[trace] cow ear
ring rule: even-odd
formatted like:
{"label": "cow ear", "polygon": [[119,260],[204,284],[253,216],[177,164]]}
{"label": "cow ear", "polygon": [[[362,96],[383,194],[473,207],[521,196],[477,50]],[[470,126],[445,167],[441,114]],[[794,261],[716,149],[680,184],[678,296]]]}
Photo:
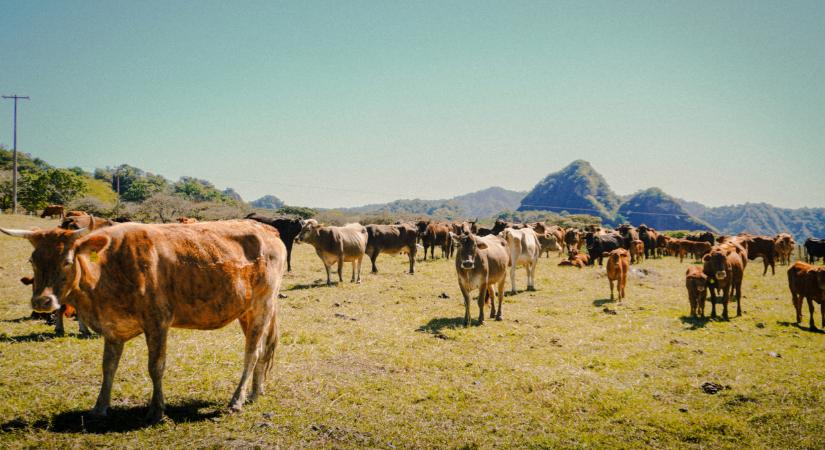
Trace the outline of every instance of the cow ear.
{"label": "cow ear", "polygon": [[105,235],[94,235],[96,236],[91,236],[82,242],[79,243],[75,252],[78,255],[82,254],[101,253],[108,247],[111,241],[110,237]]}
{"label": "cow ear", "polygon": [[707,262],[710,258],[710,254],[705,254],[704,256],[703,254],[702,260],[703,262]]}
{"label": "cow ear", "polygon": [[25,285],[30,285],[34,283],[34,281],[32,277],[22,277],[20,280],[21,283]]}

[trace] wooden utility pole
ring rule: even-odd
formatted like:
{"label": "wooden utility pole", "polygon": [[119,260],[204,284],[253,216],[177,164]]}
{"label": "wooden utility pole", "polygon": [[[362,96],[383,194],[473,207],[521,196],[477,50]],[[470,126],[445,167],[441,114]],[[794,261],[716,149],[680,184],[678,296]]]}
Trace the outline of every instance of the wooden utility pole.
{"label": "wooden utility pole", "polygon": [[13,138],[13,214],[17,213],[18,200],[17,196],[18,190],[18,171],[17,148],[17,108],[18,100],[21,99],[29,100],[29,96],[20,96],[16,95],[6,96],[4,94],[3,99],[14,99]]}

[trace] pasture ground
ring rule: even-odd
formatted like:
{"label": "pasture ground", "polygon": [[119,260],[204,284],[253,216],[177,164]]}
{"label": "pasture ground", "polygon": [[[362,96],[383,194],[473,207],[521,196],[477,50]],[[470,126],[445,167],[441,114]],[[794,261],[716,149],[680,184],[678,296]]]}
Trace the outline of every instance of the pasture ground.
{"label": "pasture ground", "polygon": [[[212,447],[473,448],[541,447],[564,448],[824,448],[825,434],[822,417],[825,400],[825,335],[796,327],[783,265],[774,276],[761,277],[761,261],[749,263],[744,283],[743,316],[728,321],[691,321],[684,284],[685,265],[670,257],[633,266],[624,304],[611,303],[604,269],[557,268],[558,256],[541,260],[537,275],[538,292],[522,292],[505,300],[502,322],[462,328],[463,306],[451,260],[419,262],[415,276],[406,275],[406,258],[380,256],[378,275],[372,275],[365,257],[363,285],[350,284],[348,264],[343,285],[326,288],[322,265],[310,247],[298,244],[280,305],[281,343],[265,397],[238,414],[229,414],[225,407],[240,376],[243,338],[237,324],[213,332],[172,330],[164,384],[169,418],[159,425],[145,428],[142,421],[151,392],[145,343],[141,337],[127,344],[115,382],[111,417],[101,422],[84,416],[94,403],[100,383],[101,338],[78,339],[76,322],[67,323],[68,337],[55,338],[52,327],[28,319],[30,289],[17,281],[30,273],[28,242],[3,236],[0,240],[0,447],[80,448],[93,447]],[[55,221],[0,215],[0,227],[54,226]],[[714,395],[702,391],[702,383],[715,382],[723,388]],[[523,290],[526,278],[523,268],[517,276]]]}

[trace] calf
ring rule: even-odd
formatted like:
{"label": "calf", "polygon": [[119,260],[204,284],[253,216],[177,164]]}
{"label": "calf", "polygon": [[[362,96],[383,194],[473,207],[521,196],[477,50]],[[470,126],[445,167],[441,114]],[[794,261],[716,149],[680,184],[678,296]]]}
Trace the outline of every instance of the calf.
{"label": "calf", "polygon": [[645,253],[644,241],[638,239],[630,242],[630,249],[631,263],[640,264]]}
{"label": "calf", "polygon": [[810,320],[809,325],[811,330],[816,330],[813,314],[815,309],[814,302],[819,303],[821,312],[823,328],[825,325],[825,284],[825,267],[817,267],[798,261],[788,269],[788,281],[794,307],[796,311],[796,324],[800,323],[802,319],[802,302],[803,298],[807,299],[810,315]]}
{"label": "calf", "polygon": [[820,239],[809,237],[804,244],[808,257],[808,263],[814,264],[819,257],[823,257],[823,263],[825,263],[825,239]]}
{"label": "calf", "polygon": [[377,273],[376,260],[379,254],[383,253],[388,254],[398,254],[402,252],[406,252],[409,260],[409,273],[414,274],[415,257],[417,248],[416,244],[417,236],[417,232],[414,226],[407,224],[399,225],[366,225],[367,237],[366,253],[370,258],[372,265],[372,273]]}
{"label": "calf", "polygon": [[435,223],[428,221],[420,221],[415,225],[424,248],[424,259],[426,261],[429,248],[431,259],[435,259],[434,255],[436,246],[440,246],[442,250],[442,257],[449,257],[450,245],[449,235],[451,227],[446,223]]}
{"label": "calf", "polygon": [[779,233],[774,239],[775,244],[774,245],[775,251],[780,264],[789,265],[796,244],[792,236],[787,233]]}
{"label": "calf", "polygon": [[321,226],[313,219],[305,220],[301,231],[294,241],[299,244],[305,242],[313,246],[324,265],[327,277],[327,285],[331,285],[330,268],[333,264],[337,264],[337,270],[339,278],[339,282],[343,282],[343,263],[352,261],[352,275],[351,282],[361,283],[360,274],[362,261],[365,253],[368,239],[366,228],[358,223],[348,224],[342,227],[332,226]]}
{"label": "calf", "polygon": [[574,249],[578,250],[581,248],[582,240],[582,234],[579,230],[571,229],[566,230],[563,241],[567,252],[569,256],[572,255],[572,250]]}
{"label": "calf", "polygon": [[272,218],[254,213],[250,213],[245,218],[266,224],[278,230],[280,238],[285,245],[287,253],[287,272],[291,271],[291,255],[294,241],[302,229],[302,224],[300,219],[283,216]]}
{"label": "calf", "polygon": [[[65,331],[64,326],[64,318],[69,318],[74,317],[78,320],[79,331],[82,336],[90,336],[91,334],[89,329],[77,315],[75,308],[70,305],[62,305],[61,309],[54,313],[41,313],[33,312],[32,314],[33,318],[40,319],[44,319],[48,325],[55,324],[55,334],[58,336],[63,336]],[[37,289],[34,287],[35,281],[33,277],[24,277],[19,280],[24,285],[33,285],[33,291]]]}
{"label": "calf", "polygon": [[708,279],[707,275],[703,272],[703,268],[698,266],[689,266],[686,272],[686,285],[690,307],[690,313],[691,317],[704,317],[704,308],[707,295],[707,283]]}
{"label": "calf", "polygon": [[510,271],[511,285],[511,294],[517,294],[516,283],[516,270],[518,266],[525,266],[527,273],[527,290],[531,291],[535,290],[534,281],[535,272],[541,248],[538,238],[533,230],[529,228],[517,229],[508,228],[503,231],[503,236],[507,244],[507,248],[511,265]]}
{"label": "calf", "polygon": [[457,237],[458,245],[455,263],[459,286],[464,299],[465,309],[464,325],[469,328],[470,322],[470,293],[477,289],[479,293],[478,303],[479,311],[479,325],[484,324],[484,305],[494,286],[497,293],[499,302],[496,309],[495,299],[490,299],[491,310],[489,318],[502,319],[502,302],[504,295],[504,286],[506,278],[506,270],[509,263],[509,257],[504,240],[496,236],[477,237],[477,236],[465,234]]}
{"label": "calf", "polygon": [[549,253],[552,251],[559,251],[559,256],[563,255],[561,246],[558,243],[557,237],[551,232],[549,231],[543,234],[536,234],[539,240],[540,246],[540,250],[539,255],[544,254],[546,251],[546,255],[549,259]]}
{"label": "calf", "polygon": [[580,268],[583,268],[588,265],[589,257],[587,254],[581,254],[575,249],[572,254],[568,258],[568,260],[561,261],[558,265],[561,266],[572,266]]}
{"label": "calf", "polygon": [[625,290],[630,256],[628,251],[622,248],[618,248],[609,252],[604,255],[608,258],[606,271],[610,286],[611,295],[610,299],[613,300],[614,296],[613,292],[614,288],[614,282],[617,282],[617,287],[619,302],[625,297]]}
{"label": "calf", "polygon": [[723,317],[728,320],[728,302],[732,294],[736,296],[737,304],[737,316],[741,316],[741,286],[748,253],[738,244],[731,242],[713,246],[709,254],[703,257],[703,271],[709,280],[712,308],[711,317],[716,317],[716,302],[717,294],[721,289],[722,295]]}

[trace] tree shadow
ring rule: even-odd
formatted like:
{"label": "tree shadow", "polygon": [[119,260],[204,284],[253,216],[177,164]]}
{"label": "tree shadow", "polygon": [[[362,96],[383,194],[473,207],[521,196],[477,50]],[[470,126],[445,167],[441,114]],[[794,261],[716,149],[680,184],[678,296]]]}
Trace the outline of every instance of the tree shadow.
{"label": "tree shadow", "polygon": [[812,329],[804,326],[800,323],[796,323],[787,321],[777,321],[778,325],[786,327],[793,327],[798,329],[802,331],[819,334],[825,334],[825,330],[817,328]]}
{"label": "tree shadow", "polygon": [[708,316],[700,317],[686,316],[682,316],[678,319],[683,323],[691,325],[690,330],[694,330],[704,328],[707,324],[713,320],[717,321],[721,321],[723,319],[719,318],[712,319]]}
{"label": "tree shadow", "polygon": [[[453,318],[436,318],[432,319],[426,324],[419,327],[416,331],[434,334],[440,334],[442,330],[446,328],[449,329],[464,328],[464,317],[455,317]],[[471,320],[471,324],[477,324],[476,320]]]}
{"label": "tree shadow", "polygon": [[597,307],[601,307],[607,304],[611,303],[615,303],[615,300],[609,299],[597,299],[592,302],[593,306]]}
{"label": "tree shadow", "polygon": [[[150,426],[145,422],[144,417],[148,410],[148,406],[123,408],[110,408],[107,417],[102,418],[91,415],[88,410],[76,410],[59,413],[48,419],[41,419],[34,422],[27,422],[21,419],[13,419],[0,425],[0,431],[6,432],[31,428],[60,433],[90,433],[97,434],[120,433],[138,430]],[[165,413],[166,417],[176,423],[199,422],[223,415],[221,404],[199,400],[186,400],[178,404],[167,404]]]}

